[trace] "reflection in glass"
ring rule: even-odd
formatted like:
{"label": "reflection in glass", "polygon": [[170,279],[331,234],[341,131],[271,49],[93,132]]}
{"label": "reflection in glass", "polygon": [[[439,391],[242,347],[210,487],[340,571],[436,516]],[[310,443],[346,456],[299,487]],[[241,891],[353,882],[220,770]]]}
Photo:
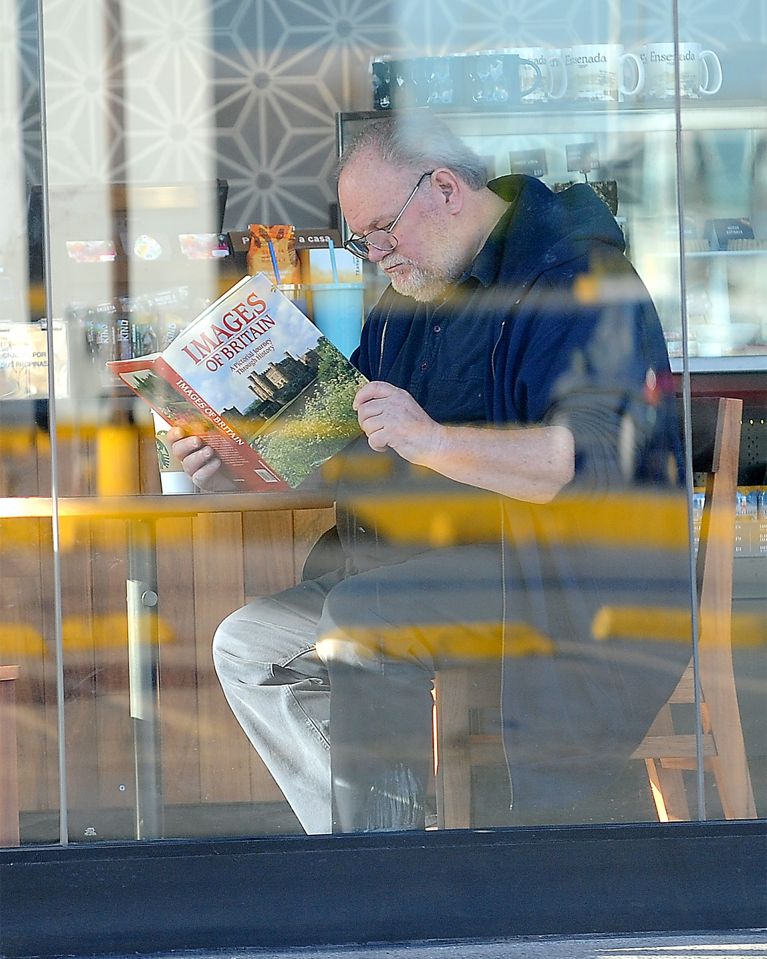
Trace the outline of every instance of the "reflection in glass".
{"label": "reflection in glass", "polygon": [[[688,518],[682,478],[694,496],[691,531],[697,535],[704,479],[696,466],[685,477],[676,398],[686,386],[679,376],[687,358],[694,393],[739,392],[744,381],[710,382],[707,371],[742,371],[745,383],[734,536],[732,632],[738,714],[757,810],[764,813],[764,407],[751,373],[763,364],[765,150],[757,87],[765,48],[727,42],[699,4],[683,9],[679,37],[697,60],[711,47],[721,63],[721,89],[712,56],[685,82],[680,171],[668,69],[648,71],[675,35],[668,11],[633,10],[550,21],[545,11],[506,9],[484,19],[465,0],[445,4],[445,18],[410,5],[309,25],[303,12],[257,14],[227,4],[185,3],[182,23],[173,8],[121,5],[120,18],[86,0],[45,4],[50,242],[44,251],[36,15],[25,2],[7,10],[3,234],[0,235],[0,664],[15,664],[22,843],[58,839],[58,721],[63,718],[68,773],[69,841],[753,815],[726,795],[738,776],[717,774],[710,756],[700,798],[697,753],[712,750],[713,691],[701,660],[703,726],[695,740],[698,704],[672,702],[673,735],[688,736],[682,774],[685,808],[675,804],[674,769],[648,774],[650,727],[681,677],[684,697],[694,632]],[[432,163],[356,184],[366,216],[341,196],[344,224],[330,217],[335,112],[373,106],[368,64],[389,85],[392,65],[406,81],[405,99],[451,99],[447,122],[479,158],[479,188],[489,176],[528,175],[522,194],[506,179],[504,200],[536,215],[507,254],[524,289],[499,286],[486,255],[456,295],[436,298],[433,275],[365,266],[368,307],[392,279],[404,295],[389,292],[371,318],[357,362],[371,379],[394,382],[438,422],[513,441],[520,426],[555,430],[531,457],[532,472],[540,475],[567,430],[575,441],[575,475],[548,503],[503,486],[521,457],[500,470],[502,452],[485,453],[474,475],[446,475],[391,452],[371,452],[360,438],[290,501],[219,495],[162,496],[154,424],[106,372],[106,361],[163,350],[197,312],[245,272],[244,246],[253,220],[319,235],[340,226],[342,238],[392,222],[414,182]],[[430,177],[397,223],[398,255],[463,272],[461,233],[444,227],[445,181]],[[50,457],[55,453],[60,597],[54,588]],[[477,230],[473,252],[500,247],[513,235]],[[482,66],[482,95],[468,112],[464,78]],[[545,242],[561,216],[578,222],[563,246]],[[340,145],[371,119],[341,115]],[[733,34],[755,36],[746,12],[733,16]],[[43,253],[48,254],[53,302],[44,302]],[[47,365],[53,359],[56,407],[47,403]],[[398,91],[389,89],[377,112],[389,116]],[[56,614],[65,661],[55,664]],[[701,645],[711,635],[707,613],[700,611]],[[56,665],[63,673],[63,700],[57,703]]]}

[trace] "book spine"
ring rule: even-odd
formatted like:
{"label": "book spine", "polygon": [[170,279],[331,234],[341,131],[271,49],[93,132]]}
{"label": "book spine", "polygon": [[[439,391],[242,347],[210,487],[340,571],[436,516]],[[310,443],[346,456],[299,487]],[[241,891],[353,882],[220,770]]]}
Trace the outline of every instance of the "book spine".
{"label": "book spine", "polygon": [[[233,427],[162,357],[158,357],[153,364],[154,371],[168,382],[176,392],[215,428],[215,432],[205,433],[205,441],[217,454],[233,479],[241,481],[247,489],[259,491],[283,491],[291,488],[284,478],[267,464],[263,459]],[[184,423],[179,421],[177,425],[184,427]]]}

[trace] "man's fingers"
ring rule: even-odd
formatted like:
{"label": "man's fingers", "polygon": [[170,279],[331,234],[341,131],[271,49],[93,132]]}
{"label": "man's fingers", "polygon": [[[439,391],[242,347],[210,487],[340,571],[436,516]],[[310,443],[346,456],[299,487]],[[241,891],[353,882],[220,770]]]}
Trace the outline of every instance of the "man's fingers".
{"label": "man's fingers", "polygon": [[179,459],[183,461],[186,457],[205,448],[204,444],[200,437],[196,436],[186,436],[181,432],[181,438],[174,441],[170,431],[169,437],[173,454]]}
{"label": "man's fingers", "polygon": [[382,414],[385,410],[385,404],[379,400],[368,400],[360,405],[357,411],[358,413],[358,418],[362,424],[362,422],[372,417]]}
{"label": "man's fingers", "polygon": [[380,381],[371,381],[360,388],[356,394],[352,404],[355,411],[359,409],[361,405],[373,399],[380,398],[384,398],[391,395],[396,392],[397,388],[388,383]]}
{"label": "man's fingers", "polygon": [[187,435],[182,428],[177,426],[173,426],[168,432],[167,436],[170,443],[174,443],[179,440],[183,439]]}

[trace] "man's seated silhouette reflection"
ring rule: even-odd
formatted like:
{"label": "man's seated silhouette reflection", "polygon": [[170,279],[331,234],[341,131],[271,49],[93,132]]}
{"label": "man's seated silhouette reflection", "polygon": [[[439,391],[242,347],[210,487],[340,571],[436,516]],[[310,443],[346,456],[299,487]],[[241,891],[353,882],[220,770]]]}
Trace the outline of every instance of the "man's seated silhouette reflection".
{"label": "man's seated silhouette reflection", "polygon": [[[486,184],[484,163],[436,119],[421,115],[412,120],[387,118],[372,122],[346,152],[339,167],[339,200],[352,235],[347,247],[382,268],[391,283],[368,318],[353,361],[369,379],[354,401],[364,435],[337,463],[338,562],[281,594],[256,600],[226,618],[214,636],[215,665],[230,706],[308,833],[424,827],[431,749],[432,683],[435,669],[492,650],[503,666],[502,718],[511,783],[508,822],[609,821],[652,817],[647,787],[628,759],[682,671],[690,652],[682,642],[602,643],[592,635],[592,619],[605,603],[671,605],[689,602],[683,551],[667,527],[683,521],[676,413],[663,334],[650,297],[625,257],[622,235],[610,213],[586,184],[555,194],[534,178],[510,175]],[[174,449],[201,488],[225,487],[220,461],[199,438],[177,434]],[[644,534],[637,543],[621,537],[615,502],[641,510]],[[521,625],[539,642],[517,644]]]}

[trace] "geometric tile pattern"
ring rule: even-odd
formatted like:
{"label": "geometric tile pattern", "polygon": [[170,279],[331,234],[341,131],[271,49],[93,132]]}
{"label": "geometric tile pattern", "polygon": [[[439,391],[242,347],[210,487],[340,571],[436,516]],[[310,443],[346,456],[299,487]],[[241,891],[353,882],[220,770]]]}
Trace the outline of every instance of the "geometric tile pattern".
{"label": "geometric tile pattern", "polygon": [[[17,132],[2,129],[2,144],[21,141],[28,180],[32,182],[40,182],[40,118],[37,11],[34,0],[5,0],[0,6],[0,53],[2,57],[3,82],[0,95],[3,99],[2,117],[5,123],[18,122]],[[17,74],[15,78],[5,77],[6,70],[15,69]],[[8,95],[16,95],[17,103],[5,102]],[[15,55],[10,52],[13,46]]]}
{"label": "geometric tile pattern", "polygon": [[[394,0],[121,0],[44,0],[50,178],[54,184],[127,179],[160,183],[220,176],[230,181],[226,229],[242,228],[249,222],[291,222],[300,226],[327,225],[334,197],[335,112],[370,108],[369,62],[372,55],[442,53],[510,46],[560,45],[617,40],[629,44],[671,38],[671,4],[666,0],[570,0]],[[767,39],[767,0],[680,0],[680,19],[683,38],[717,45]],[[14,5],[19,54],[22,135],[29,180],[39,183],[40,155],[37,73],[36,0],[0,0]]]}

